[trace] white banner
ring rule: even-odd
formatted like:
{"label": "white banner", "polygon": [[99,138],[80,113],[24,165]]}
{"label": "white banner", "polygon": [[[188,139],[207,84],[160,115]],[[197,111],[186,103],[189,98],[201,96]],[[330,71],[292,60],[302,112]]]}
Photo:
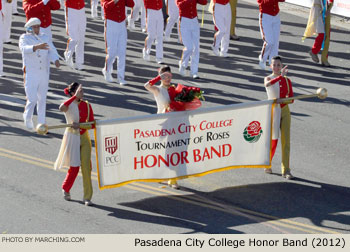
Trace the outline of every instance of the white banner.
{"label": "white banner", "polygon": [[[333,9],[332,7],[331,13],[347,17],[350,17],[350,0],[334,0]],[[313,0],[286,0],[286,2],[287,2],[303,6],[307,7],[311,7]]]}
{"label": "white banner", "polygon": [[95,133],[95,138],[99,185],[101,189],[120,186],[135,181],[147,181],[152,182],[161,181],[171,178],[184,178],[194,176],[200,176],[227,169],[250,167],[271,167],[270,159],[271,126],[273,102],[270,100],[196,110],[109,120],[97,121]]}

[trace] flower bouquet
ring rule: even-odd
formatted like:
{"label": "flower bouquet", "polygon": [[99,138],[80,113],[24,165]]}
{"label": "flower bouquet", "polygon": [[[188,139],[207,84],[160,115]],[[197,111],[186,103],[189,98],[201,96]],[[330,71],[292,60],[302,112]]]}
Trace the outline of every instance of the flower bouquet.
{"label": "flower bouquet", "polygon": [[197,87],[188,87],[181,84],[178,84],[176,88],[172,87],[168,89],[169,92],[169,96],[171,101],[169,105],[171,111],[178,111],[193,110],[198,108],[202,105],[200,99],[204,100],[203,91],[199,90],[201,89]]}

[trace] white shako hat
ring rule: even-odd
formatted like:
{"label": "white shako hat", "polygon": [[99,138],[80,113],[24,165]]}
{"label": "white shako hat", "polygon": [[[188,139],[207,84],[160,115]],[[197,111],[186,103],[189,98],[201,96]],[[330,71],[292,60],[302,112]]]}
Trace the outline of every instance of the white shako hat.
{"label": "white shako hat", "polygon": [[35,25],[40,25],[41,23],[40,19],[33,17],[35,18],[30,18],[27,23],[26,23],[24,27],[27,28],[31,27]]}

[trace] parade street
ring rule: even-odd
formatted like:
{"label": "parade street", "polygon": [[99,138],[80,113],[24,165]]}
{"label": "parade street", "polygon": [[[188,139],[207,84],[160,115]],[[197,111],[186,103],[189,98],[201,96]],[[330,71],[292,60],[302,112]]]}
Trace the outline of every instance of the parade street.
{"label": "parade street", "polygon": [[[201,177],[179,180],[180,190],[176,190],[161,184],[137,182],[116,188],[99,190],[97,178],[95,149],[93,141],[92,159],[93,173],[93,207],[83,205],[82,178],[78,177],[71,191],[72,201],[65,201],[62,196],[61,186],[68,169],[57,171],[52,168],[59,151],[64,129],[53,130],[46,136],[24,128],[22,116],[26,99],[23,86],[22,58],[18,45],[19,36],[24,33],[25,16],[23,10],[19,7],[19,15],[13,17],[11,44],[4,44],[4,78],[0,78],[0,233],[45,234],[96,234],[100,233],[121,234],[181,234],[204,233],[235,234],[325,234],[350,233],[350,88],[350,24],[348,19],[333,15],[329,60],[332,67],[324,67],[313,62],[308,53],[315,38],[302,40],[309,13],[309,9],[281,2],[281,31],[279,53],[289,68],[288,76],[293,84],[294,95],[312,94],[320,87],[328,89],[328,97],[324,100],[313,98],[296,101],[289,106],[292,115],[291,138],[291,170],[295,180],[287,180],[281,176],[281,148],[279,143],[272,165],[273,174],[265,174],[262,168],[242,168],[215,173]],[[48,125],[65,124],[64,114],[57,107],[67,98],[63,91],[67,84],[76,81],[84,85],[85,98],[93,107],[96,120],[101,120],[153,114],[158,110],[153,95],[143,88],[145,83],[156,76],[160,65],[156,63],[154,45],[151,50],[151,62],[143,61],[142,54],[146,34],[141,32],[139,20],[135,24],[137,29],[133,31],[128,30],[125,77],[128,85],[123,86],[105,81],[101,71],[105,63],[104,23],[101,19],[95,20],[90,17],[90,1],[86,1],[87,26],[85,44],[85,67],[83,71],[72,70],[62,60],[59,70],[52,64],[47,101],[46,121]],[[171,66],[173,74],[173,83],[199,87],[205,92],[204,108],[262,100],[267,99],[263,78],[271,73],[270,69],[264,71],[259,68],[258,57],[263,43],[259,29],[258,6],[255,0],[238,0],[236,33],[241,39],[237,41],[231,40],[227,58],[215,56],[211,48],[214,32],[212,17],[205,6],[203,25],[200,30],[200,48],[199,79],[179,75],[178,64],[183,48],[179,43],[174,29],[169,42],[164,42],[164,63]],[[66,47],[67,39],[63,9],[52,12],[52,25],[53,41],[61,57]],[[202,18],[202,6],[197,4],[199,23]],[[93,140],[93,130],[89,132]],[[116,69],[113,74],[116,80]]]}

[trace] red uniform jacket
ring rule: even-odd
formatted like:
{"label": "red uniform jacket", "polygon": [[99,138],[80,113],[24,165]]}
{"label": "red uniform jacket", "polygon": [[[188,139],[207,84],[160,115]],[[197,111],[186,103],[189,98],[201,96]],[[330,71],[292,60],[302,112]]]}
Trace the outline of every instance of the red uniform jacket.
{"label": "red uniform jacket", "polygon": [[191,19],[196,18],[197,16],[197,3],[202,4],[200,5],[205,5],[207,4],[207,0],[176,0],[176,5],[178,6],[179,10],[179,16],[181,17],[185,17]]}
{"label": "red uniform jacket", "polygon": [[0,10],[2,10],[2,4],[0,0]]}
{"label": "red uniform jacket", "polygon": [[285,0],[257,0],[257,1],[259,5],[259,10],[262,14],[263,13],[270,15],[275,16],[279,13],[279,2],[285,2]]}
{"label": "red uniform jacket", "polygon": [[163,1],[161,0],[143,0],[144,2],[145,9],[151,9],[158,10],[162,8],[163,6]]}
{"label": "red uniform jacket", "polygon": [[43,0],[23,0],[23,8],[26,16],[27,22],[30,18],[34,17],[39,18],[41,22],[41,26],[42,28],[46,28],[52,24],[51,14],[51,10],[56,10],[60,9],[60,3],[56,0],[50,0],[45,6],[42,1]]}
{"label": "red uniform jacket", "polygon": [[65,1],[65,5],[67,8],[71,8],[79,10],[85,7],[85,1],[83,0],[67,0]]}
{"label": "red uniform jacket", "polygon": [[[94,121],[94,114],[91,105],[84,101],[81,101],[78,105],[79,111],[79,115],[80,117],[79,122],[81,123],[90,122]],[[80,128],[80,133],[81,135],[85,133],[86,129],[84,129]],[[88,105],[89,107],[89,119],[88,116]],[[95,128],[95,126],[93,123],[92,128]]]}
{"label": "red uniform jacket", "polygon": [[219,4],[225,5],[230,2],[228,1],[230,0],[214,0],[214,4],[218,3]]}
{"label": "red uniform jacket", "polygon": [[[280,81],[274,84],[276,85],[276,84],[280,86],[280,99],[285,98],[292,97],[294,96],[293,91],[291,80],[287,78],[283,77],[282,77]],[[283,107],[288,104],[280,104],[281,108],[283,108]],[[295,101],[291,100],[293,101],[289,103],[293,103]],[[287,85],[287,81],[288,79],[288,83]]]}
{"label": "red uniform jacket", "polygon": [[101,0],[101,5],[103,6],[105,19],[107,20],[108,19],[119,23],[125,20],[126,16],[125,15],[125,6],[130,7],[130,8],[134,7],[134,1],[132,0],[119,0],[117,4],[114,3],[114,0]]}

